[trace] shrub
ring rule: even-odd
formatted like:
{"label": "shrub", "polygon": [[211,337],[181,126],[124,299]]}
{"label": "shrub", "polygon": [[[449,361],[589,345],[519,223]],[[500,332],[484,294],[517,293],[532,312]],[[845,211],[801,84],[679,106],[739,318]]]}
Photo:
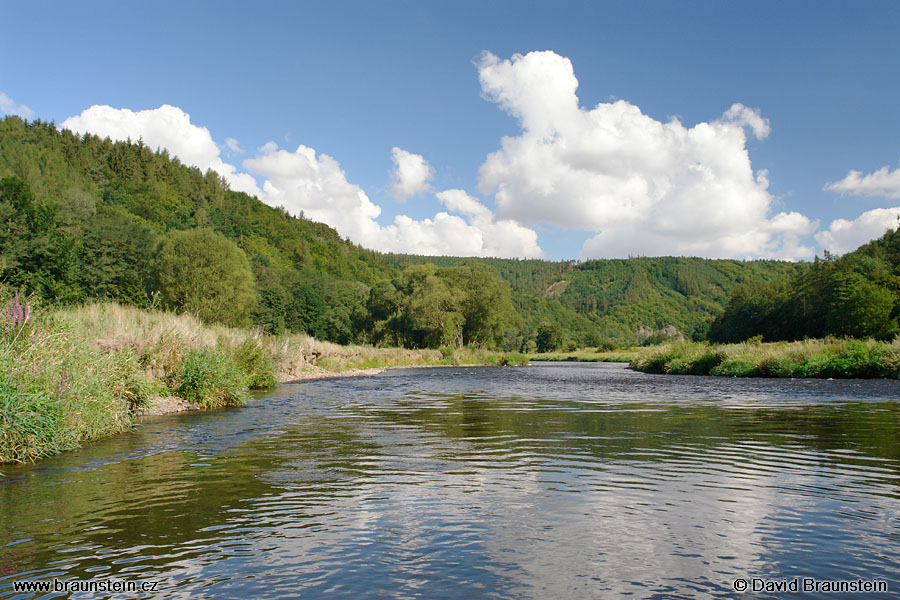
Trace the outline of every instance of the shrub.
{"label": "shrub", "polygon": [[505,353],[498,363],[504,366],[521,366],[529,363],[529,358],[527,355],[517,352]]}
{"label": "shrub", "polygon": [[178,370],[176,378],[177,385],[176,392],[182,398],[208,408],[215,408],[232,405],[243,405],[248,399],[246,388],[246,373],[224,352],[211,349],[197,349],[188,352]]}
{"label": "shrub", "polygon": [[608,339],[601,341],[597,348],[597,352],[601,353],[614,351],[620,349],[620,345],[615,341],[611,339]]}

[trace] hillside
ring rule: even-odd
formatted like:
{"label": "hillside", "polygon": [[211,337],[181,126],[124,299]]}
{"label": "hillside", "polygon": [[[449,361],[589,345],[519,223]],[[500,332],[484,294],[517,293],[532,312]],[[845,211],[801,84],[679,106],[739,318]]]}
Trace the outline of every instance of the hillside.
{"label": "hillside", "polygon": [[[401,341],[433,345],[455,339],[488,340],[507,349],[526,348],[543,322],[560,324],[567,344],[595,345],[605,341],[631,345],[639,328],[658,330],[670,324],[689,337],[701,339],[737,284],[759,285],[804,271],[805,265],[771,261],[748,262],[665,257],[580,262],[506,259],[471,259],[461,266],[461,258],[382,254],[353,244],[326,225],[290,215],[234,190],[217,174],[188,167],[162,150],[149,149],[142,141],[120,142],[58,130],[53,124],[8,117],[0,121],[0,199],[0,281],[58,303],[77,304],[89,299],[113,300],[141,307],[162,306],[185,310],[191,308],[175,293],[159,295],[162,264],[161,249],[174,247],[174,232],[209,230],[240,249],[234,265],[251,270],[249,297],[255,299],[245,319],[271,332],[294,331],[341,343]],[[496,293],[498,309],[519,314],[474,315],[478,292],[472,281],[487,281]],[[380,281],[405,288],[386,314],[371,290]],[[425,302],[437,320],[448,314],[455,326],[414,323],[409,319]],[[432,262],[438,270],[404,274],[404,269]],[[494,329],[488,333],[475,330],[488,321]],[[233,316],[210,313],[212,319],[226,321]],[[499,274],[507,288],[489,283]],[[216,277],[205,272],[207,282]]]}
{"label": "hillside", "polygon": [[[152,255],[161,236],[167,231],[210,227],[236,243],[250,259],[260,299],[252,320],[272,330],[301,330],[343,343],[354,341],[352,315],[362,309],[369,286],[395,272],[375,253],[343,240],[332,228],[276,210],[245,194],[232,191],[218,174],[187,167],[165,153],[138,143],[113,142],[89,135],[79,136],[38,120],[27,124],[16,116],[0,120],[0,177],[15,176],[28,186],[20,192],[31,197],[36,211],[42,213],[45,223],[31,219],[3,231],[0,280],[62,302],[79,302],[89,298],[118,300],[141,307],[153,304]],[[0,207],[13,215],[24,210],[21,205]],[[300,311],[310,315],[298,319]]]}
{"label": "hillside", "polygon": [[[525,320],[522,337],[533,340],[538,324],[546,320],[559,322],[577,345],[596,345],[605,340],[612,340],[620,344],[634,343],[636,332],[641,328],[657,331],[671,324],[688,338],[703,339],[714,318],[722,312],[736,286],[749,283],[758,285],[803,272],[809,265],[779,261],[745,261],[675,257],[553,262],[540,260],[480,259],[495,268],[511,285],[513,302]],[[386,255],[386,262],[399,268],[430,262],[439,265],[450,265],[460,259],[430,256]]]}
{"label": "hillside", "polygon": [[750,282],[737,287],[723,314],[717,318],[709,334],[714,341],[737,342],[760,335],[765,341],[794,340],[823,337],[827,335],[893,339],[900,331],[898,320],[900,313],[900,232],[893,230],[839,258],[828,254],[797,274],[765,284]]}

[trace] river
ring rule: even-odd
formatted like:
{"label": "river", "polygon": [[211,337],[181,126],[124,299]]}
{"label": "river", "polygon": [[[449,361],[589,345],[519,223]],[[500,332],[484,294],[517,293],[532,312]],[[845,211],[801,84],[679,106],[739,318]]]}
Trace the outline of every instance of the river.
{"label": "river", "polygon": [[[41,597],[41,593],[15,592],[16,583],[57,581],[56,585],[145,585],[144,592],[69,591],[70,597],[221,598],[704,598],[735,597],[736,580],[757,587],[805,579],[822,582],[861,581],[887,586],[889,593],[861,595],[805,594],[802,598],[885,597],[900,593],[900,382],[743,379],[646,375],[611,364],[556,363],[502,368],[395,369],[374,377],[325,380],[283,385],[242,408],[146,420],[133,431],[32,465],[6,467],[0,483],[0,599]],[[785,597],[780,593],[763,591],[742,597]]]}

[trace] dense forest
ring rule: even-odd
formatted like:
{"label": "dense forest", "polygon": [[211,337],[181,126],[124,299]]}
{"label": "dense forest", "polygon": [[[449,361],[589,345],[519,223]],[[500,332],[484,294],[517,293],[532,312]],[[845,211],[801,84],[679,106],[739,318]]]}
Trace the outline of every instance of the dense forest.
{"label": "dense forest", "polygon": [[792,276],[762,285],[738,285],[724,311],[715,321],[710,331],[712,341],[735,342],[758,336],[767,341],[819,338],[828,335],[891,340],[898,334],[898,317],[900,313],[900,231],[887,231],[884,235],[839,258],[827,254],[821,259],[817,258],[810,267]]}
{"label": "dense forest", "polygon": [[[712,321],[722,312],[736,286],[743,285],[753,288],[805,271],[807,264],[764,260],[752,261],[718,260],[682,257],[640,257],[625,259],[553,262],[539,260],[479,259],[485,264],[494,267],[511,286],[513,303],[524,321],[516,339],[520,345],[537,340],[541,324],[559,324],[563,332],[561,345],[596,346],[608,343],[619,346],[660,341],[664,338],[663,329],[671,324],[686,338],[697,340],[705,339]],[[448,267],[460,259],[447,257],[399,255],[385,255],[386,262],[398,268],[427,263]]]}
{"label": "dense forest", "polygon": [[[329,227],[263,204],[256,198],[232,190],[217,173],[186,166],[162,149],[150,149],[141,140],[120,142],[58,129],[52,124],[6,116],[0,124],[0,282],[59,304],[78,304],[90,299],[108,299],[141,307],[168,307],[191,312],[206,320],[238,325],[255,324],[271,332],[305,332],[325,340],[419,347],[471,345],[530,351],[538,347],[624,345],[658,340],[669,324],[687,338],[704,339],[736,287],[744,296],[820,272],[817,266],[774,261],[743,261],[669,257],[557,262],[540,260],[474,259],[384,254],[358,247]],[[721,318],[715,332],[728,329]]]}

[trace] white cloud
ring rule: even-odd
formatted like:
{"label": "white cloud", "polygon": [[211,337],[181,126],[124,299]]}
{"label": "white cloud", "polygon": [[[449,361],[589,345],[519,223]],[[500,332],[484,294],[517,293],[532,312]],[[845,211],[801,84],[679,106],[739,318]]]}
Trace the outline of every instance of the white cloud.
{"label": "white cloud", "polygon": [[372,203],[360,187],[348,182],[338,162],[326,154],[317,155],[314,149],[301,145],[293,152],[279,149],[273,141],[260,148],[261,155],[243,162],[244,167],[267,178],[263,185],[263,200],[271,206],[283,206],[292,214],[299,215],[301,211],[309,218],[326,223],[335,228],[342,234],[365,246],[380,228],[375,220],[381,212],[380,208]]}
{"label": "white cloud", "polygon": [[740,103],[734,103],[723,115],[723,121],[730,122],[749,127],[753,132],[755,136],[758,140],[763,140],[770,134],[770,125],[768,120],[762,117],[758,110],[749,108]]}
{"label": "white cloud", "polygon": [[518,119],[523,132],[517,137],[503,137],[500,149],[489,155],[479,170],[479,191],[495,195],[498,217],[529,225],[543,222],[597,233],[583,246],[582,257],[619,257],[631,254],[688,254],[715,257],[769,256],[795,259],[812,257],[813,249],[798,242],[816,227],[809,219],[796,213],[768,216],[773,203],[765,170],[754,174],[746,147],[745,125],[760,139],[769,134],[768,122],[756,111],[735,103],[721,118],[686,128],[676,118],[664,123],[643,114],[639,108],[623,100],[599,104],[590,110],[579,107],[576,91],[578,84],[570,61],[552,52],[534,52],[502,60],[487,52],[477,66],[484,96]]}
{"label": "white cloud", "polygon": [[434,174],[433,169],[421,155],[411,153],[393,146],[391,154],[394,165],[391,188],[394,195],[398,202],[404,202],[410,197],[428,192],[431,188],[429,182]]}
{"label": "white cloud", "polygon": [[828,230],[816,234],[815,238],[821,247],[835,254],[843,254],[850,251],[871,240],[882,236],[889,229],[895,229],[898,225],[898,217],[900,217],[900,207],[874,209],[866,212],[856,219],[851,221],[840,219],[833,221]]}
{"label": "white cloud", "polygon": [[28,119],[32,117],[33,111],[27,106],[23,104],[18,104],[5,94],[0,91],[0,113],[8,115],[16,115]]}
{"label": "white cloud", "polygon": [[261,155],[243,162],[246,168],[264,177],[262,200],[273,206],[282,206],[292,214],[298,215],[302,212],[306,217],[329,224],[341,234],[366,247],[382,251],[467,256],[543,256],[535,232],[508,220],[496,220],[490,210],[460,190],[443,191],[437,196],[450,212],[438,212],[432,219],[414,220],[405,215],[397,215],[392,224],[382,227],[376,220],[382,209],[373,203],[360,187],[347,181],[345,174],[336,159],[301,145],[293,152],[279,149],[273,141],[260,148]]}
{"label": "white cloud", "polygon": [[260,191],[253,177],[245,173],[239,173],[233,165],[224,162],[220,156],[220,150],[206,128],[192,124],[189,115],[179,108],[168,105],[153,109],[134,112],[128,109],[117,109],[104,105],[94,105],[77,116],[68,118],[62,123],[62,127],[78,133],[88,132],[115,140],[137,139],[142,138],[145,144],[152,148],[165,148],[185,164],[197,167],[202,170],[212,169],[224,177],[229,183],[232,189],[259,196]]}
{"label": "white cloud", "polygon": [[461,214],[468,218],[470,224],[466,231],[470,243],[475,245],[469,255],[486,256],[519,257],[540,257],[544,254],[538,244],[536,232],[523,226],[512,220],[497,220],[491,210],[470,196],[463,190],[453,189],[438,193],[437,197],[449,211]]}
{"label": "white cloud", "polygon": [[228,150],[235,153],[242,153],[245,151],[241,148],[237,139],[233,138],[227,138],[225,144]]}
{"label": "white cloud", "polygon": [[845,178],[837,182],[825,184],[824,189],[842,193],[849,193],[853,195],[883,196],[889,198],[900,198],[900,168],[891,171],[887,165],[870,174],[864,174],[859,171],[851,170]]}

